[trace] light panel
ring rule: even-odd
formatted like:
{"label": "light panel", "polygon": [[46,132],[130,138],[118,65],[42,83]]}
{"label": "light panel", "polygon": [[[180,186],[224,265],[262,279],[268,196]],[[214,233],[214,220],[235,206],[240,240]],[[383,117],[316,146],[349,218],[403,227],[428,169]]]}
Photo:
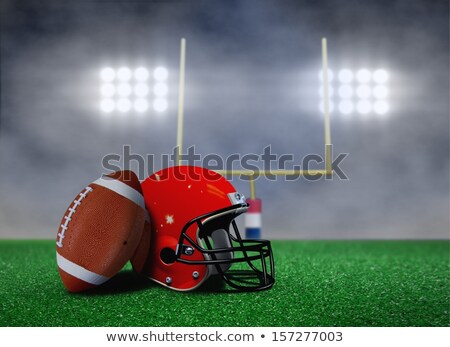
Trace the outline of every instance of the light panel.
{"label": "light panel", "polygon": [[352,98],[353,94],[353,90],[352,86],[348,85],[349,84],[344,84],[339,87],[339,92],[338,90],[339,96],[343,99],[348,99]]}
{"label": "light panel", "polygon": [[361,99],[366,99],[370,98],[371,94],[371,88],[367,85],[361,85],[357,87],[356,92],[357,96]]}
{"label": "light panel", "polygon": [[[390,76],[387,70],[379,68],[372,70],[368,68],[363,68],[352,70],[349,68],[344,68],[337,71],[337,78],[333,80],[333,72],[329,68],[329,94],[330,114],[334,108],[333,105],[337,105],[337,113],[343,116],[347,116],[354,113],[367,117],[369,114],[386,115],[390,109],[388,100],[389,92],[388,83]],[[319,71],[319,80],[320,84],[319,89],[320,102],[319,106],[320,112],[324,113],[323,108],[324,99],[323,92],[323,76],[322,71]],[[336,89],[337,93],[332,92]]]}
{"label": "light panel", "polygon": [[134,90],[134,94],[140,97],[144,97],[148,95],[149,91],[149,88],[147,84],[143,83],[139,83],[135,85]]}
{"label": "light panel", "polygon": [[168,89],[167,84],[163,83],[156,83],[154,86],[153,90],[154,94],[158,97],[164,97],[167,95]]}
{"label": "light panel", "polygon": [[374,87],[373,92],[373,96],[378,99],[385,99],[388,95],[388,88],[384,85],[378,85]]}
{"label": "light panel", "polygon": [[134,72],[134,78],[138,81],[143,81],[141,82],[147,81],[147,80],[149,76],[149,71],[144,67],[138,67]]}
{"label": "light panel", "polygon": [[343,69],[339,71],[338,77],[340,82],[345,84],[346,83],[351,83],[353,80],[353,72],[349,69]]}
{"label": "light panel", "polygon": [[153,105],[154,110],[158,112],[163,112],[167,110],[168,104],[166,99],[158,98],[154,100]]}
{"label": "light panel", "polygon": [[126,83],[120,83],[117,87],[117,94],[121,97],[128,97],[131,93],[131,88],[130,84]]}
{"label": "light panel", "polygon": [[378,114],[379,115],[385,115],[389,110],[389,106],[387,103],[387,102],[380,100],[382,101],[379,101],[375,102],[373,108],[374,108],[374,112]]}
{"label": "light panel", "polygon": [[159,66],[154,69],[152,75],[147,67],[141,66],[134,68],[127,66],[123,66],[116,68],[108,67],[101,68],[99,74],[100,79],[99,98],[100,96],[99,107],[100,111],[104,113],[110,113],[115,112],[121,114],[126,114],[132,112],[142,114],[150,110],[150,105],[153,105],[153,110],[159,113],[166,111],[168,108],[168,102],[167,98],[169,90],[167,82],[168,76],[168,71],[165,67]]}
{"label": "light panel", "polygon": [[154,76],[155,80],[160,81],[164,81],[166,80],[168,76],[168,72],[166,68],[159,66],[161,67],[157,67],[154,71]]}
{"label": "light panel", "polygon": [[[331,82],[333,80],[334,76],[333,71],[330,69],[328,69],[328,81]],[[321,69],[318,74],[319,78],[319,79],[322,83],[323,79],[323,70]]]}
{"label": "light panel", "polygon": [[339,110],[341,114],[347,115],[353,113],[354,109],[354,105],[352,101],[348,100],[344,100],[340,102],[339,106]]}
{"label": "light panel", "polygon": [[115,76],[115,70],[110,67],[106,67],[101,70],[100,75],[101,80],[105,82],[110,82],[114,80]]}
{"label": "light panel", "polygon": [[123,82],[129,81],[132,75],[131,70],[127,67],[122,67],[117,70],[117,79],[120,81],[125,81]]}
{"label": "light panel", "polygon": [[145,99],[136,99],[134,102],[133,106],[135,111],[141,113],[142,113],[148,110],[149,104],[148,106],[148,101]]}
{"label": "light panel", "polygon": [[370,82],[371,80],[371,72],[367,69],[361,69],[357,72],[356,77],[357,81],[360,83],[365,84]]}
{"label": "light panel", "polygon": [[381,69],[377,69],[373,74],[373,81],[374,79],[375,83],[382,84],[387,82],[389,78],[389,75],[386,70]]}
{"label": "light panel", "polygon": [[131,107],[131,102],[130,100],[126,98],[123,98],[118,100],[116,105],[119,112],[125,113],[130,111]]}
{"label": "light panel", "polygon": [[114,96],[115,92],[115,88],[114,84],[110,83],[106,83],[102,85],[101,88],[100,92],[102,96],[106,98],[110,98]]}
{"label": "light panel", "polygon": [[[329,113],[333,113],[334,109],[334,104],[333,102],[329,102]],[[323,101],[319,103],[319,108],[322,113],[324,113],[324,108]]]}
{"label": "light panel", "polygon": [[115,104],[113,100],[111,99],[103,99],[100,103],[100,108],[102,112],[106,113],[110,113],[114,111],[115,109]]}
{"label": "light panel", "polygon": [[363,115],[365,115],[371,112],[372,108],[370,101],[366,100],[360,100],[357,104],[357,112]]}

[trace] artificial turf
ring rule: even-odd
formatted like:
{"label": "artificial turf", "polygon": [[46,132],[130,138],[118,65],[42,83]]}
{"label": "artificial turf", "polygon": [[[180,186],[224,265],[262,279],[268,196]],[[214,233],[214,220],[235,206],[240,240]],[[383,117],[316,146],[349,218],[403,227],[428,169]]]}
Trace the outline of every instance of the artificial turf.
{"label": "artificial turf", "polygon": [[116,277],[99,288],[84,294],[69,294],[63,288],[56,266],[54,241],[18,241],[2,240],[0,244],[0,326],[363,326],[449,326],[449,241],[273,241],[276,270],[276,285],[269,291],[246,293],[213,292],[218,287],[211,285],[194,292],[184,293],[174,292],[135,275],[128,264]]}

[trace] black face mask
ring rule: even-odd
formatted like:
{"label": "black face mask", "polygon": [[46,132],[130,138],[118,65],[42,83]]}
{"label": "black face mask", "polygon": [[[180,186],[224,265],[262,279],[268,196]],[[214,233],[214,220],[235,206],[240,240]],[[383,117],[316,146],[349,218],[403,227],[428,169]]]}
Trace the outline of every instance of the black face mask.
{"label": "black face mask", "polygon": [[[219,274],[227,284],[238,291],[257,291],[271,288],[275,282],[274,273],[274,261],[270,241],[255,239],[242,239],[235,221],[236,217],[248,208],[248,204],[244,203],[235,205],[194,218],[184,226],[180,237],[175,256],[178,262],[195,265],[207,265],[211,275]],[[187,235],[187,231],[192,224],[197,224],[198,228],[197,242]],[[188,259],[195,250],[201,252],[205,260],[194,261]]]}

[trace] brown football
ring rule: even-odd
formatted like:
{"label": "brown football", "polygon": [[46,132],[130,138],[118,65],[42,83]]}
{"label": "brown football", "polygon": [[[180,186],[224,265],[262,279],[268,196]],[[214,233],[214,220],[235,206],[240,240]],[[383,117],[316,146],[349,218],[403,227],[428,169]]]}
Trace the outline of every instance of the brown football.
{"label": "brown football", "polygon": [[59,272],[64,285],[70,292],[80,292],[102,284],[118,273],[135,252],[142,235],[145,221],[148,217],[139,180],[132,171],[120,171],[104,176],[93,182],[79,193],[66,211],[60,224],[56,240],[56,253]]}

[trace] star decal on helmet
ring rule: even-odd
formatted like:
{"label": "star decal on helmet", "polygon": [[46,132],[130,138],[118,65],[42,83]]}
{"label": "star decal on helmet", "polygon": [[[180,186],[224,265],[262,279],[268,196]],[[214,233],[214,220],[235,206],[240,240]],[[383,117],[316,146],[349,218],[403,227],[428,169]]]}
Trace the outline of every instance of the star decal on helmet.
{"label": "star decal on helmet", "polygon": [[174,219],[173,215],[167,215],[165,216],[166,224],[172,224],[174,223]]}

